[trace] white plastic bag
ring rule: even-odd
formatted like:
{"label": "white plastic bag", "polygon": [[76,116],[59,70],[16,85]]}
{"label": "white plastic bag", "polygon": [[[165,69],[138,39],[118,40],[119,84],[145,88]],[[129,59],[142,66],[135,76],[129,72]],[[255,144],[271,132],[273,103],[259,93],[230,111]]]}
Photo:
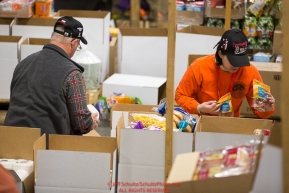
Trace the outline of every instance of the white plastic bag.
{"label": "white plastic bag", "polygon": [[97,56],[87,49],[87,47],[82,47],[84,48],[80,51],[77,51],[72,59],[79,64],[84,67],[84,71],[83,75],[86,83],[86,89],[89,90],[93,90],[98,89],[100,85],[101,71],[102,66],[101,61]]}

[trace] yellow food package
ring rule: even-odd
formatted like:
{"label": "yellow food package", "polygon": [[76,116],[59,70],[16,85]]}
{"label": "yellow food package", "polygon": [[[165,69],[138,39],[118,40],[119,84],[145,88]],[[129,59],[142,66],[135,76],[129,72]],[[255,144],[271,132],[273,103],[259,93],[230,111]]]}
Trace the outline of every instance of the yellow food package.
{"label": "yellow food package", "polygon": [[268,102],[267,97],[267,93],[270,93],[270,86],[267,85],[255,79],[253,81],[253,96],[254,100],[252,105],[254,108],[255,109],[259,111],[266,111],[266,109],[265,108]]}
{"label": "yellow food package", "polygon": [[232,100],[231,94],[229,91],[228,93],[221,97],[217,102],[218,104],[222,104],[220,110],[219,116],[221,116],[230,117],[234,115],[233,110],[233,108],[231,100]]}

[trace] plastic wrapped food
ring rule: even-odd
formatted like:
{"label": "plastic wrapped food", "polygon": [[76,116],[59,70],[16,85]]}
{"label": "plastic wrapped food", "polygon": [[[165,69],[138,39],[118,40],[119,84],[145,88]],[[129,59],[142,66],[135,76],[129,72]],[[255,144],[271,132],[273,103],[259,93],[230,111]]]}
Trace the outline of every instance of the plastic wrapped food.
{"label": "plastic wrapped food", "polygon": [[230,117],[232,117],[234,114],[232,103],[232,99],[231,94],[229,91],[228,93],[221,97],[217,102],[218,104],[222,104],[220,109],[219,116]]}
{"label": "plastic wrapped food", "polygon": [[262,112],[266,111],[266,106],[268,103],[267,97],[267,93],[270,93],[270,86],[267,85],[255,79],[253,81],[253,96],[254,100],[252,105],[254,109],[259,110],[257,111],[262,111]]}

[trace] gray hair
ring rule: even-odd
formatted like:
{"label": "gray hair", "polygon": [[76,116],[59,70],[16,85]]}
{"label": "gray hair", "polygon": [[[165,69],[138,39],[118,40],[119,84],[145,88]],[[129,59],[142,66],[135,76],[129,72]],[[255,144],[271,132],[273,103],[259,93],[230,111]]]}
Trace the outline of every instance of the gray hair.
{"label": "gray hair", "polygon": [[[54,41],[65,44],[72,41],[74,39],[72,38],[63,36],[63,35],[56,32],[53,32],[51,36],[51,41]],[[60,25],[59,25],[55,27],[57,28],[56,29],[59,31],[64,32],[64,26]]]}

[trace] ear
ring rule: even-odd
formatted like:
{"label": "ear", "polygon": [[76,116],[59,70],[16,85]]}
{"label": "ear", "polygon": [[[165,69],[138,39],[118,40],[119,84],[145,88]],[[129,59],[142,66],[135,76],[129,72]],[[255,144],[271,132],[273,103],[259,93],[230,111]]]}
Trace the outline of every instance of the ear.
{"label": "ear", "polygon": [[224,55],[222,54],[221,50],[218,50],[218,53],[221,59],[222,59]]}

